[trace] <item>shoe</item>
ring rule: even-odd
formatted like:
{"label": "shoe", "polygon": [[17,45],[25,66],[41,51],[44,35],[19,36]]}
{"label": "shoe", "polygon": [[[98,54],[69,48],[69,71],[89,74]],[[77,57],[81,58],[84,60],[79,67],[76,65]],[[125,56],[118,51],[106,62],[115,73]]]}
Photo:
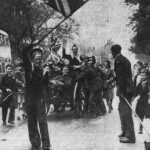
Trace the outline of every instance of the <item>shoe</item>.
{"label": "shoe", "polygon": [[45,147],[47,148],[43,148],[43,150],[52,150],[52,148],[50,147]]}
{"label": "shoe", "polygon": [[12,124],[16,124],[15,123],[14,121],[8,121],[8,123]]}
{"label": "shoe", "polygon": [[31,150],[41,150],[41,147],[36,147],[32,146]]}
{"label": "shoe", "polygon": [[123,132],[119,135],[117,136],[120,138],[124,138],[125,137],[125,133]]}
{"label": "shoe", "polygon": [[141,131],[139,131],[138,134],[143,134],[143,132]]}
{"label": "shoe", "polygon": [[22,115],[23,119],[27,119],[29,117],[27,115],[23,114]]}
{"label": "shoe", "polygon": [[98,112],[97,115],[99,116],[103,116],[105,114],[102,112]]}
{"label": "shoe", "polygon": [[43,150],[52,150],[49,148],[43,148]]}
{"label": "shoe", "polygon": [[133,143],[134,144],[135,143],[135,139],[129,139],[125,137],[121,139],[120,138],[120,143]]}

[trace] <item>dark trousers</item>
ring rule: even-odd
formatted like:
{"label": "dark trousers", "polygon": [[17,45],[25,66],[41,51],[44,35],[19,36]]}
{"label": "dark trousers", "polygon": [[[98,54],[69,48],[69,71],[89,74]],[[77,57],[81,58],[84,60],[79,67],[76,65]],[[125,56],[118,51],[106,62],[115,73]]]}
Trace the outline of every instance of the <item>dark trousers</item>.
{"label": "dark trousers", "polygon": [[101,95],[99,98],[99,102],[98,106],[99,104],[99,109],[100,109],[102,113],[106,113],[106,109],[104,101]]}
{"label": "dark trousers", "polygon": [[124,99],[120,98],[119,108],[119,112],[121,123],[121,127],[122,131],[125,135],[127,138],[134,140],[135,138],[134,125],[132,115],[132,111],[128,105],[125,101]]}
{"label": "dark trousers", "polygon": [[[48,128],[46,115],[45,110],[45,105],[40,102],[38,102],[31,104],[27,104],[26,107],[27,114],[28,116],[28,124],[29,138],[31,143],[33,147],[40,147],[41,143],[41,139],[42,141],[43,147],[45,148],[50,147],[50,142]],[[38,130],[38,126],[39,124],[39,128]]]}
{"label": "dark trousers", "polygon": [[104,113],[106,113],[106,108],[103,100],[102,97],[101,93],[98,91],[90,93],[89,102],[89,108],[94,112],[98,113],[99,111],[99,110],[103,112]]}
{"label": "dark trousers", "polygon": [[8,110],[9,106],[10,108],[10,109],[8,121],[14,121],[15,119],[15,108],[14,107],[10,107],[10,105],[8,104],[4,104],[2,107],[2,118],[3,122],[6,122]]}

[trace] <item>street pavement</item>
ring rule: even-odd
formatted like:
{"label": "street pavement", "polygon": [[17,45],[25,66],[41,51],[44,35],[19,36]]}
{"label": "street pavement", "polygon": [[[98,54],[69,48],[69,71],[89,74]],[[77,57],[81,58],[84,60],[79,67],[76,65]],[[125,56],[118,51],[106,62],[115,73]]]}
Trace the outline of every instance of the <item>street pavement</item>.
{"label": "street pavement", "polygon": [[[141,135],[137,134],[138,130],[138,123],[137,119],[136,119],[133,114],[135,127],[136,137],[136,144],[123,144],[119,143],[118,136],[120,133],[120,122],[117,107],[119,99],[115,98],[113,104],[114,109],[112,113],[108,113],[104,116],[100,116],[96,118],[91,118],[86,114],[85,117],[78,119],[75,117],[73,112],[67,112],[59,114],[50,114],[48,117],[48,125],[49,129],[52,148],[54,150],[144,150],[144,140],[148,138],[145,132]],[[31,146],[28,137],[27,120],[22,119],[19,121],[16,120],[16,125],[11,125],[3,126],[0,120],[0,150],[30,150]],[[145,119],[144,123],[150,132],[149,122],[150,123],[149,119]],[[0,119],[1,121],[1,111],[0,113]]]}

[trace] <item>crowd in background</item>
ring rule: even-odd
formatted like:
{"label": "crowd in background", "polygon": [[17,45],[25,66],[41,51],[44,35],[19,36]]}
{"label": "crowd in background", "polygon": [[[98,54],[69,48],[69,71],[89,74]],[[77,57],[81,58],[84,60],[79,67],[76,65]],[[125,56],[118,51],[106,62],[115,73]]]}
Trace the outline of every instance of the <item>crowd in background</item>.
{"label": "crowd in background", "polygon": [[[55,63],[51,60],[42,67],[49,67],[50,69],[49,81],[50,81],[50,91],[51,96],[50,103],[54,105],[54,112],[60,112],[65,110],[65,107],[69,102],[70,110],[74,110],[73,99],[69,101],[69,94],[73,94],[75,82],[82,80],[84,77],[84,84],[87,91],[87,98],[88,98],[86,107],[86,111],[91,113],[91,115],[95,117],[106,114],[107,106],[109,114],[113,109],[112,103],[114,98],[114,89],[116,85],[114,78],[115,78],[115,74],[112,68],[110,60],[106,60],[101,64],[98,65],[97,66],[95,56],[89,57],[85,55],[78,56],[78,47],[74,44],[72,48],[73,55],[67,55],[64,47],[63,52],[62,60],[67,59],[69,63],[65,64],[61,62]],[[3,125],[7,125],[7,119],[6,121],[8,110],[10,107],[8,122],[13,125],[16,117],[18,121],[22,118],[27,118],[25,107],[25,95],[24,97],[25,79],[24,68],[20,65],[14,68],[11,64],[6,66],[6,74],[2,78],[0,86],[1,92],[1,100],[0,104],[2,107],[2,115]],[[136,107],[136,111],[141,120],[143,121],[144,117],[150,117],[150,110],[149,112],[150,102],[149,98],[150,94],[150,72],[148,64],[139,61],[134,65],[133,72],[134,83],[137,89],[136,97],[138,99]],[[139,133],[142,134],[143,130],[142,124],[139,127]],[[60,106],[60,103],[64,103],[64,107]],[[16,111],[17,116],[14,115]]]}
{"label": "crowd in background", "polygon": [[[51,96],[50,103],[54,105],[54,111],[56,112],[60,111],[65,110],[65,107],[63,108],[60,107],[60,103],[70,103],[70,110],[74,110],[73,99],[66,101],[69,96],[70,94],[73,95],[74,87],[76,82],[85,78],[86,80],[85,86],[86,86],[88,98],[87,102],[86,111],[90,111],[93,116],[104,115],[106,112],[106,107],[104,101],[105,98],[108,106],[108,110],[110,113],[113,109],[112,105],[112,101],[114,96],[114,92],[113,90],[115,86],[115,82],[110,80],[114,77],[114,73],[112,69],[110,61],[106,60],[100,65],[96,65],[96,60],[94,56],[90,57],[84,55],[80,56],[78,54],[78,47],[75,45],[72,46],[73,56],[66,54],[65,49],[63,51],[63,55],[62,57],[66,62],[67,58],[69,63],[65,64],[61,62],[56,63],[51,60],[47,63],[42,66],[51,68],[50,69],[49,81],[50,81],[50,91]],[[1,93],[1,99],[0,104],[2,108],[2,117],[3,125],[7,125],[7,115],[9,111],[8,123],[15,124],[15,117],[18,121],[22,118],[27,118],[25,107],[25,75],[23,66],[20,64],[14,67],[13,65],[9,64],[6,67],[6,74],[2,77],[0,85]],[[60,81],[59,83],[63,83],[63,91],[62,88],[57,82]],[[54,80],[56,81],[55,86],[51,86]],[[52,100],[53,97],[55,101]]]}

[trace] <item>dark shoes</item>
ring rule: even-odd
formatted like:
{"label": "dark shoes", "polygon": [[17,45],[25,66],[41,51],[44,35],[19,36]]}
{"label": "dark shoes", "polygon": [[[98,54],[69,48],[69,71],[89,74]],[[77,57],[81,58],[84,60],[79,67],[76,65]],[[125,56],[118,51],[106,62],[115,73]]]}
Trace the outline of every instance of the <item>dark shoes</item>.
{"label": "dark shoes", "polygon": [[119,135],[117,136],[120,138],[124,138],[125,137],[125,133],[123,132]]}
{"label": "dark shoes", "polygon": [[[14,123],[15,125],[14,121],[8,121],[8,123],[13,125]],[[4,126],[8,125],[7,124],[4,120],[3,125]]]}
{"label": "dark shoes", "polygon": [[12,125],[16,123],[13,121],[8,121],[8,123],[12,124]]}
{"label": "dark shoes", "polygon": [[20,119],[21,121],[20,117],[17,117],[18,122]]}
{"label": "dark shoes", "polygon": [[97,114],[97,116],[103,116],[105,114],[103,112],[99,111],[95,114]]}
{"label": "dark shoes", "polygon": [[41,146],[32,146],[31,150],[52,150],[51,146],[49,147],[45,147],[41,148]]}
{"label": "dark shoes", "polygon": [[43,150],[52,150],[52,148],[50,147],[45,147],[47,148],[43,148]]}
{"label": "dark shoes", "polygon": [[27,115],[23,114],[22,115],[23,119],[27,119],[29,117]]}
{"label": "dark shoes", "polygon": [[135,139],[129,139],[125,137],[120,139],[120,143],[133,143],[134,144],[135,143]]}
{"label": "dark shoes", "polygon": [[37,147],[36,145],[36,147],[32,146],[31,150],[41,150],[41,147]]}

